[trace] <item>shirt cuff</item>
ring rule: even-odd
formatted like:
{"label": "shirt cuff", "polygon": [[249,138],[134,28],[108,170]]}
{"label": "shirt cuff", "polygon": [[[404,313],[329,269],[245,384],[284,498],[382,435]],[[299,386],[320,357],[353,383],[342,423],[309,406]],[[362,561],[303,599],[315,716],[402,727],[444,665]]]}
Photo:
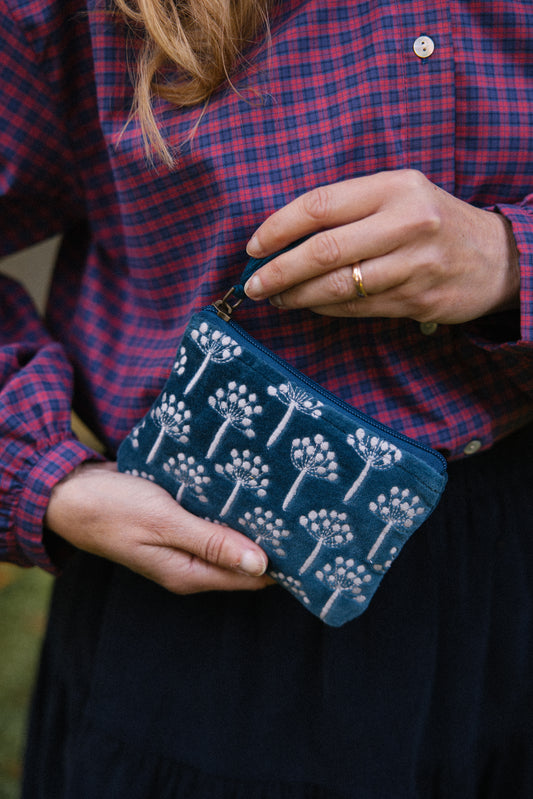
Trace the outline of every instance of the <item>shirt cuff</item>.
{"label": "shirt cuff", "polygon": [[511,224],[519,255],[521,280],[520,293],[520,341],[525,342],[533,342],[533,210],[529,207],[522,205],[512,205],[498,204],[495,209],[508,219]]}
{"label": "shirt cuff", "polygon": [[50,557],[43,540],[43,521],[52,488],[64,477],[85,461],[105,460],[102,456],[73,437],[59,442],[41,455],[31,468],[16,502],[12,509],[12,550],[8,555],[9,560],[23,566],[31,566],[36,565],[53,574],[59,574],[60,564]]}

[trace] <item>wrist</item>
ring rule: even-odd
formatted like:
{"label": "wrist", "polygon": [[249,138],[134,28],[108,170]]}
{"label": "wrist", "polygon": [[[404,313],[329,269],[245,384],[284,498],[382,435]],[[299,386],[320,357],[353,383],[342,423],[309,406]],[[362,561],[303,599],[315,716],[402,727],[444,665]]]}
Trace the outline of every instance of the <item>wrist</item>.
{"label": "wrist", "polygon": [[493,310],[495,312],[518,309],[520,305],[520,271],[519,254],[511,223],[507,218],[498,212],[490,212],[498,220],[500,229],[499,240],[499,246],[495,251],[500,253],[500,261],[502,268],[501,295]]}
{"label": "wrist", "polygon": [[71,548],[75,548],[75,543],[71,538],[79,526],[87,505],[87,498],[85,488],[86,478],[98,472],[111,472],[116,471],[116,464],[105,461],[94,461],[88,460],[79,465],[55,484],[51,491],[43,522],[46,533],[47,543],[55,550],[64,550],[64,545],[55,541],[58,537]]}

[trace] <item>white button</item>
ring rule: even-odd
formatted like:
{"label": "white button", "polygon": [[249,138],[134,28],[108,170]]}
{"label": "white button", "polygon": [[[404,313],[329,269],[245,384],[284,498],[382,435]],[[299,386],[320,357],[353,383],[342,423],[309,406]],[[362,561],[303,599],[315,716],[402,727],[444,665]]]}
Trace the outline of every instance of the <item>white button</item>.
{"label": "white button", "polygon": [[420,324],[420,330],[422,334],[427,335],[431,335],[435,333],[439,325],[435,322],[425,322]]}
{"label": "white button", "polygon": [[482,445],[482,443],[480,440],[474,439],[467,444],[464,448],[463,452],[467,455],[471,455],[479,451]]}
{"label": "white button", "polygon": [[413,49],[416,55],[420,58],[426,58],[432,55],[434,51],[435,47],[434,41],[428,36],[420,36],[414,41],[413,45]]}

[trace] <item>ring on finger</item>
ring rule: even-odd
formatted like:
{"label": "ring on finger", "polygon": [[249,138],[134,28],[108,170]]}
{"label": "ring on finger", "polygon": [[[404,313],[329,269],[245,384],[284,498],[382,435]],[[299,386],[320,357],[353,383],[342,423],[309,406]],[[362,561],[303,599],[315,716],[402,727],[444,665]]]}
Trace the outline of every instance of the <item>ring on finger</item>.
{"label": "ring on finger", "polygon": [[358,262],[353,265],[352,270],[352,276],[355,286],[356,296],[360,298],[368,297],[368,294],[364,287],[363,280],[360,263]]}

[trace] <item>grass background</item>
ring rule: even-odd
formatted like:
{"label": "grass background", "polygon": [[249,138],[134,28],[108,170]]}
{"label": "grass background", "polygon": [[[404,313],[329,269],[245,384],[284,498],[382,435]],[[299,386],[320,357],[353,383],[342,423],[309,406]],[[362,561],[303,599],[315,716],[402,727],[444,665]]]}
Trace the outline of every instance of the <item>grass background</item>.
{"label": "grass background", "polygon": [[27,716],[45,625],[52,578],[37,568],[24,569],[0,562],[0,799],[20,799],[20,782]]}

